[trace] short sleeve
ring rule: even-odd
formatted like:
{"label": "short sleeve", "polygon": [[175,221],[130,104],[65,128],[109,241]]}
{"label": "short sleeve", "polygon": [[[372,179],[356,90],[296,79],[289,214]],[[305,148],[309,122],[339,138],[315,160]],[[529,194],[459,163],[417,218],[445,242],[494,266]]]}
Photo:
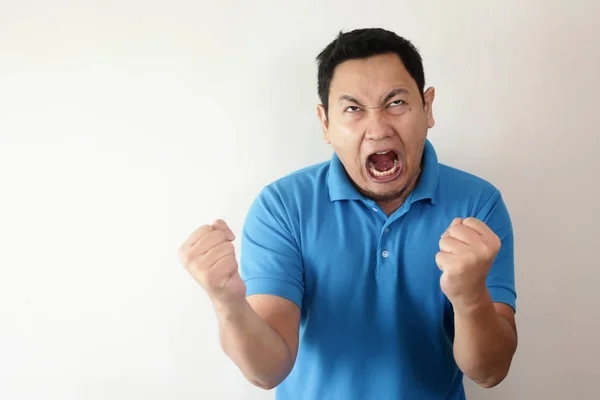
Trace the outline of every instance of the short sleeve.
{"label": "short sleeve", "polygon": [[247,287],[246,295],[263,294],[273,295],[285,298],[295,303],[301,308],[304,291],[303,274],[303,264],[297,238],[294,233],[293,226],[280,195],[271,186],[267,186],[261,192],[251,206],[244,224],[241,239],[240,274],[245,282]]}
{"label": "short sleeve", "polygon": [[516,297],[514,268],[514,238],[512,224],[510,216],[506,206],[499,191],[497,189],[478,214],[477,218],[486,223],[490,229],[501,239],[501,247],[493,263],[487,278],[487,287],[493,301],[508,304],[516,311]]}

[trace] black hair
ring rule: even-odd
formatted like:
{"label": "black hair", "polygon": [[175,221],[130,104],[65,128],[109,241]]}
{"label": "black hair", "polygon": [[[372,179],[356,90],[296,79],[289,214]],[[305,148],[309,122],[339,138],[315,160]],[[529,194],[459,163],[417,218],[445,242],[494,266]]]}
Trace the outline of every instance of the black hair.
{"label": "black hair", "polygon": [[317,57],[318,71],[318,94],[326,112],[328,111],[328,101],[331,81],[336,67],[343,62],[352,59],[364,59],[372,56],[389,53],[394,53],[399,56],[408,72],[415,81],[419,89],[423,102],[424,96],[425,76],[421,57],[418,51],[412,43],[392,32],[379,28],[356,29],[346,33],[340,32],[336,39],[329,44]]}

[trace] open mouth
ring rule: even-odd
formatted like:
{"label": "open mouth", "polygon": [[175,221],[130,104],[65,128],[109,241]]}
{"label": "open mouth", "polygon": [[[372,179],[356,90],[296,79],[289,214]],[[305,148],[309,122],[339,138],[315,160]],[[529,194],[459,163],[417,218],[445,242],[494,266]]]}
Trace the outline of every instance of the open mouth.
{"label": "open mouth", "polygon": [[373,153],[367,159],[366,167],[371,179],[379,183],[388,182],[396,178],[400,175],[402,168],[402,162],[398,154],[392,150]]}

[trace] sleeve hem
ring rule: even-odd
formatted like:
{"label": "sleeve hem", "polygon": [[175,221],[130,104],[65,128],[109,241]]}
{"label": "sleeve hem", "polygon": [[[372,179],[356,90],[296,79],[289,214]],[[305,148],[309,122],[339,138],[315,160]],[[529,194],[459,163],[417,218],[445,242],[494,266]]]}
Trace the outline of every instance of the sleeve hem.
{"label": "sleeve hem", "polygon": [[284,298],[293,302],[302,310],[303,290],[295,284],[282,280],[270,278],[250,278],[245,281],[246,285],[246,297],[257,294],[264,294],[273,295]]}
{"label": "sleeve hem", "polygon": [[516,295],[514,291],[508,288],[504,287],[494,286],[489,286],[488,289],[493,302],[504,303],[512,307],[516,313]]}

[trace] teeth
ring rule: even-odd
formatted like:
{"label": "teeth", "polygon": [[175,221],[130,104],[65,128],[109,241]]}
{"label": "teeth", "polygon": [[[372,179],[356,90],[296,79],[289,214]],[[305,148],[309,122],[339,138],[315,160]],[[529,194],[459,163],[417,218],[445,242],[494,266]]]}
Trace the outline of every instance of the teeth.
{"label": "teeth", "polygon": [[389,151],[384,151],[380,152],[378,152],[375,154],[381,155],[389,153]]}
{"label": "teeth", "polygon": [[376,170],[372,162],[369,164],[369,168],[371,172],[374,176],[381,177],[389,176],[395,174],[398,170],[398,159],[396,159],[395,158],[393,167],[387,171],[383,171],[383,172]]}

